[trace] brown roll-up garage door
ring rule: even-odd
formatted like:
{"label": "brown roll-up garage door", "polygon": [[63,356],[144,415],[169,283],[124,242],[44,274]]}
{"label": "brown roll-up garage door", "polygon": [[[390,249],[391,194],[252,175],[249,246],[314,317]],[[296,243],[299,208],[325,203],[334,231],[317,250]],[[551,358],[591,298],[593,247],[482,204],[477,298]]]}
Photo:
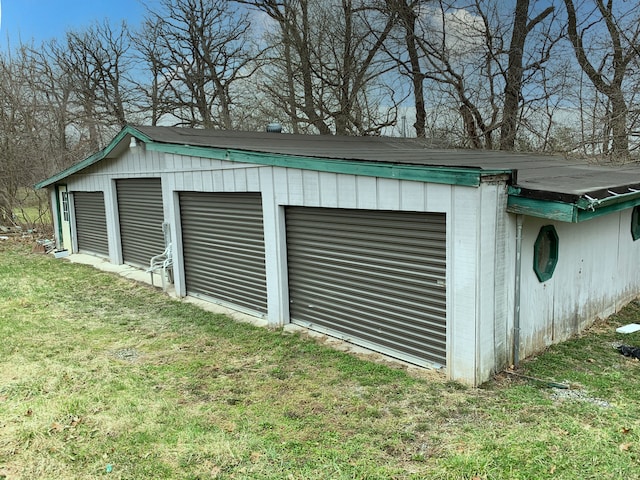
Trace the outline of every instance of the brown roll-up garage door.
{"label": "brown roll-up garage door", "polygon": [[109,250],[107,229],[104,196],[103,192],[73,192],[76,237],[78,250],[82,252],[93,253],[108,256]]}
{"label": "brown roll-up garage door", "polygon": [[179,194],[186,289],[188,294],[205,298],[255,313],[264,314],[267,310],[264,238],[261,195],[257,193],[216,193],[182,192]]}
{"label": "brown roll-up garage door", "polygon": [[164,219],[161,179],[156,178],[117,179],[116,184],[122,253],[124,262],[138,266],[148,267],[151,256],[162,254],[165,249],[165,241],[162,226]]}
{"label": "brown roll-up garage door", "polygon": [[288,207],[286,213],[290,310],[291,321],[419,365],[446,365],[446,214],[432,213]]}

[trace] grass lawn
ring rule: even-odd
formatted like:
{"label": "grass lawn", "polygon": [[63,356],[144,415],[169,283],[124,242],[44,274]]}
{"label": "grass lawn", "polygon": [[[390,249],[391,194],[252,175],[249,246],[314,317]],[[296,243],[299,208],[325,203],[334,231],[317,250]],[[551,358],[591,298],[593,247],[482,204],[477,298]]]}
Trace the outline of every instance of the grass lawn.
{"label": "grass lawn", "polygon": [[303,336],[256,328],[169,298],[153,289],[85,266],[30,253],[31,246],[3,240],[0,249],[0,479],[484,479],[631,479],[640,477],[640,363],[617,354],[612,342],[640,345],[640,334],[617,335],[614,327],[640,319],[640,303],[634,303],[618,315],[597,324],[589,333],[523,363],[520,374],[571,384],[572,390],[556,389],[504,373],[480,389],[470,389],[430,372],[417,373],[335,351]]}

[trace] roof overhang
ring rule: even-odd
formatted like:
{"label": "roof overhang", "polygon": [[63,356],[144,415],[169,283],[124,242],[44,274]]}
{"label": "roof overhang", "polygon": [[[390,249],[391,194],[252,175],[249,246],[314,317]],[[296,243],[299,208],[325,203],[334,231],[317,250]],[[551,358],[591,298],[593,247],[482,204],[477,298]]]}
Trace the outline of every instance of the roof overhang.
{"label": "roof overhang", "polygon": [[397,179],[466,186],[478,186],[486,179],[504,178],[509,184],[515,173],[512,169],[485,169],[474,167],[460,167],[417,165],[402,163],[354,160],[259,152],[247,150],[187,145],[159,141],[150,137],[132,126],[126,126],[112,141],[109,145],[99,152],[55,175],[36,184],[35,189],[44,188],[61,182],[66,178],[87,168],[106,158],[114,158],[121,154],[128,147],[131,137],[144,143],[146,150],[179,155],[222,160],[240,163],[295,168],[318,171]]}
{"label": "roof overhang", "polygon": [[[507,212],[566,222],[579,222],[640,205],[640,184],[615,187],[580,193],[555,192],[544,188],[527,188],[528,181],[518,184],[518,170],[514,168],[503,168],[491,169],[469,166],[455,166],[429,165],[348,158],[332,158],[315,154],[305,156],[301,150],[300,154],[259,151],[250,148],[242,149],[242,141],[238,139],[238,132],[224,144],[214,146],[190,145],[179,136],[167,142],[151,128],[126,126],[103,150],[35,185],[39,189],[63,183],[65,179],[105,159],[116,158],[128,149],[133,138],[142,143],[147,150],[185,156],[192,156],[260,166],[271,166],[345,174],[454,185],[477,187],[484,182],[503,181],[508,187]],[[239,148],[227,148],[237,144]]]}
{"label": "roof overhang", "polygon": [[205,147],[152,142],[146,144],[147,150],[157,151],[166,153],[222,160],[240,163],[295,168],[306,170],[367,176],[466,186],[479,186],[485,177],[495,178],[500,175],[511,175],[511,170],[485,170],[478,168],[461,168],[400,164],[388,162],[376,162],[275,154],[240,150]]}
{"label": "roof overhang", "polygon": [[58,173],[34,185],[36,189],[44,188],[60,182],[69,176],[79,172],[106,158],[113,158],[121,154],[124,149],[128,147],[130,138],[134,137],[143,142],[151,142],[151,139],[138,130],[131,126],[126,126],[120,131],[107,147],[85,159]]}
{"label": "roof overhang", "polygon": [[577,223],[640,205],[640,189],[629,187],[619,189],[585,193],[580,195],[570,196],[558,196],[559,199],[537,198],[537,195],[517,187],[510,187],[509,191],[507,211],[511,213],[521,214],[565,222]]}

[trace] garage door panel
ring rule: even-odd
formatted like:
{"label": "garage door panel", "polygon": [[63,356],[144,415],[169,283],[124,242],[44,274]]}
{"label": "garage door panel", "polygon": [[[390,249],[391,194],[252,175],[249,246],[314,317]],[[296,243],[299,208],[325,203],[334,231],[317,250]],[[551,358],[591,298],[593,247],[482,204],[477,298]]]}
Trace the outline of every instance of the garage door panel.
{"label": "garage door panel", "polygon": [[[417,286],[405,287],[401,290],[394,291],[393,299],[389,299],[389,281],[383,282],[373,282],[369,277],[361,283],[351,282],[351,278],[347,275],[341,276],[333,274],[329,277],[324,275],[320,272],[307,272],[305,276],[305,286],[304,290],[316,294],[329,290],[337,283],[344,283],[340,290],[331,293],[337,297],[344,296],[351,299],[356,296],[383,299],[388,303],[393,302],[394,304],[407,303],[424,307],[438,305],[444,310],[446,306],[446,300],[441,298],[441,287],[422,288]],[[390,276],[388,280],[394,280]]]}
{"label": "garage door panel", "polygon": [[73,192],[77,242],[78,250],[108,256],[109,252],[107,227],[105,205],[103,192]]}
{"label": "garage door panel", "polygon": [[[380,351],[385,353],[396,352],[407,352],[397,357],[404,360],[421,365],[427,362],[438,365],[442,365],[442,358],[446,358],[446,348],[443,346],[434,346],[428,351],[424,351],[424,345],[420,342],[408,340],[406,334],[402,332],[396,335],[392,332],[387,332],[384,338],[380,338],[379,332],[375,331],[371,332],[358,323],[342,325],[339,332],[334,328],[311,322],[297,321],[300,325],[326,333],[330,335],[335,335],[338,333],[340,337],[350,342],[370,348],[375,351]],[[441,336],[441,345],[446,344],[446,336]],[[420,352],[419,356],[412,355],[412,352]],[[425,334],[431,335],[430,331]]]}
{"label": "garage door panel", "polygon": [[[304,265],[300,267],[300,274],[304,273],[309,278],[326,278],[327,281],[352,279],[352,275],[366,271],[367,276],[366,284],[370,285],[378,282],[386,289],[389,281],[394,281],[399,274],[414,280],[405,287],[410,290],[420,290],[435,287],[440,290],[439,282],[445,275],[446,268],[428,268],[409,270],[410,264],[403,268],[393,268],[393,264],[375,266],[365,260],[348,263],[338,260],[332,261],[324,256],[318,259],[311,265]],[[291,255],[289,259],[302,265],[303,257]],[[331,276],[327,277],[318,271],[323,269],[331,269]]]}
{"label": "garage door panel", "polygon": [[354,342],[367,345],[416,363],[436,363],[442,365],[446,362],[446,218],[444,214],[293,207],[288,207],[286,211],[290,307],[290,315],[293,322],[315,328],[326,329]]}
{"label": "garage door panel", "polygon": [[[367,240],[366,236],[371,235],[371,229],[359,231],[343,232],[318,224],[316,229],[311,230],[307,232],[299,232],[300,241],[304,241],[305,237],[312,242],[316,236],[317,229],[322,229],[326,235],[341,239],[344,248],[348,250],[350,246],[358,246],[379,242],[378,247],[387,244],[392,245],[399,240],[400,234],[392,235],[388,235],[376,234],[376,242],[372,240]],[[437,250],[440,245],[440,238],[433,238],[425,237],[418,239],[402,239],[402,244],[409,248],[419,249],[424,246],[431,246]],[[390,253],[394,250],[389,249]]]}
{"label": "garage door panel", "polygon": [[415,315],[416,309],[422,310],[420,322],[430,329],[434,327],[445,329],[440,322],[447,309],[416,302],[390,302],[389,297],[368,295],[361,297],[360,304],[354,304],[352,293],[339,294],[334,292],[328,293],[328,289],[315,289],[311,288],[301,292],[292,292],[295,299],[294,303],[304,309],[306,314],[312,316],[318,311],[339,313],[343,311],[351,316],[357,316],[362,313],[361,321],[365,322],[369,317],[365,314],[374,314],[384,318],[385,323],[391,319],[396,318],[400,319],[402,325],[411,325],[411,320]]}
{"label": "garage door panel", "polygon": [[220,193],[180,192],[180,203],[185,269],[186,288],[188,294],[204,297],[262,314],[267,312],[262,206],[260,194],[254,193]]}
{"label": "garage door panel", "polygon": [[165,248],[165,240],[162,228],[164,217],[161,180],[157,178],[136,178],[132,179],[120,179],[116,181],[121,242],[124,262],[134,265],[148,267],[151,257],[162,253]]}

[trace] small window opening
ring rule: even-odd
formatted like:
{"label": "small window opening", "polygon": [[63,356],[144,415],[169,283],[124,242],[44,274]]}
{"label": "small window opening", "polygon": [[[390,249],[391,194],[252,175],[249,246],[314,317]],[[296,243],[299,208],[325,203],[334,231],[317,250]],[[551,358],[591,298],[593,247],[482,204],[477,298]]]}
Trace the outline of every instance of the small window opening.
{"label": "small window opening", "polygon": [[559,242],[557,233],[553,225],[548,225],[541,228],[534,245],[534,270],[540,282],[543,282],[551,278],[557,264],[558,258],[558,244]]}
{"label": "small window opening", "polygon": [[69,222],[69,207],[68,192],[62,192],[62,200],[63,218],[65,222]]}
{"label": "small window opening", "polygon": [[632,237],[634,241],[638,240],[640,237],[640,206],[636,206],[633,210],[631,220],[631,231]]}

